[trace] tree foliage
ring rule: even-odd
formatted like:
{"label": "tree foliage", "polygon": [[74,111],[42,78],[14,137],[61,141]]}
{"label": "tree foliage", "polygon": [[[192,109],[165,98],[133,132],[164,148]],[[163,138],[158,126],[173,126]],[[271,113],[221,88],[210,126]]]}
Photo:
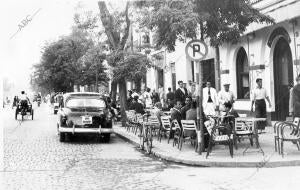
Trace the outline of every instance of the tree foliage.
{"label": "tree foliage", "polygon": [[95,71],[99,73],[99,81],[107,81],[107,77],[104,71],[105,69],[102,64],[104,58],[102,53],[101,55],[99,48],[95,46],[93,42],[84,31],[74,27],[72,33],[68,36],[63,36],[57,41],[45,45],[42,55],[40,63],[34,65],[34,72],[32,76],[32,84],[40,88],[48,89],[48,91],[72,91],[75,84],[79,85],[92,84],[95,79]]}
{"label": "tree foliage", "polygon": [[249,24],[254,22],[263,23],[274,23],[273,19],[267,16],[262,14],[251,6],[249,0],[189,0],[185,1],[181,0],[167,0],[165,1],[140,1],[135,4],[143,14],[139,20],[142,27],[147,27],[155,32],[155,42],[157,47],[164,46],[171,51],[175,51],[175,43],[178,39],[182,41],[186,38],[196,38],[200,33],[202,38],[208,38],[212,46],[218,46],[225,42],[230,42],[237,43]]}

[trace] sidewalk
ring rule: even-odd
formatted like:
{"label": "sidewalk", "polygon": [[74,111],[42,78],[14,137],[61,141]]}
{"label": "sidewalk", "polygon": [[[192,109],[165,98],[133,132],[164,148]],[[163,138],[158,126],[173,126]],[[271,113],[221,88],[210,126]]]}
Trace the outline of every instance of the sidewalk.
{"label": "sidewalk", "polygon": [[[231,159],[228,146],[221,145],[217,145],[212,148],[212,151],[206,160],[206,151],[201,154],[194,152],[194,147],[188,142],[183,144],[181,152],[177,147],[172,147],[173,139],[171,139],[169,145],[164,137],[160,143],[155,136],[154,138],[152,153],[155,156],[162,159],[178,163],[196,166],[221,167],[255,167],[259,168],[266,167],[295,166],[300,166],[300,152],[295,145],[290,142],[284,142],[284,148],[285,154],[283,159],[274,149],[274,142],[273,129],[271,126],[266,128],[265,133],[260,134],[259,139],[260,145],[264,152],[264,156],[255,146],[249,148],[243,156],[243,152],[249,144],[249,140],[245,139],[238,143],[238,150],[234,149],[234,155]],[[137,146],[139,145],[139,140],[138,136],[131,132],[127,132],[125,128],[118,125],[114,125],[115,134],[131,142]]]}

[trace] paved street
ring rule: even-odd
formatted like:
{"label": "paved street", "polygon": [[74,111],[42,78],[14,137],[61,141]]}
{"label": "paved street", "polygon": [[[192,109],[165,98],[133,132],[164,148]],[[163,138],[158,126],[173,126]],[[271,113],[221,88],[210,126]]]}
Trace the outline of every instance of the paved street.
{"label": "paved street", "polygon": [[72,142],[60,143],[56,134],[55,121],[56,117],[47,105],[43,104],[42,107],[35,108],[35,117],[33,121],[28,119],[21,123],[14,120],[14,111],[6,107],[3,117],[4,129],[4,167],[1,171],[0,179],[3,179],[3,189],[119,189],[231,189],[296,189],[300,184],[298,177],[300,174],[300,167],[274,168],[204,168],[185,166],[168,163],[146,156],[139,151],[132,145],[115,136],[112,137],[111,142],[107,144],[97,142],[95,138],[88,138],[78,137],[74,138]]}

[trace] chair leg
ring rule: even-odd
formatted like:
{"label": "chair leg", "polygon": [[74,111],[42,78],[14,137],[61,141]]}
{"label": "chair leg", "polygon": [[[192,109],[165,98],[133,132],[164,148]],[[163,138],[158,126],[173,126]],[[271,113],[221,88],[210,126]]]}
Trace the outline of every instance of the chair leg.
{"label": "chair leg", "polygon": [[206,159],[208,158],[209,154],[210,153],[212,148],[212,144],[210,140],[209,143],[207,150]]}
{"label": "chair leg", "polygon": [[230,140],[229,145],[230,154],[233,159],[233,142],[234,141]]}
{"label": "chair leg", "polygon": [[284,156],[284,147],[283,144],[284,146],[284,141],[282,139],[281,142],[281,154],[283,158]]}
{"label": "chair leg", "polygon": [[297,147],[299,151],[300,149],[299,143],[300,143],[299,141],[296,141]]}
{"label": "chair leg", "polygon": [[275,148],[275,152],[277,152],[277,142],[276,141],[277,137],[274,137]]}

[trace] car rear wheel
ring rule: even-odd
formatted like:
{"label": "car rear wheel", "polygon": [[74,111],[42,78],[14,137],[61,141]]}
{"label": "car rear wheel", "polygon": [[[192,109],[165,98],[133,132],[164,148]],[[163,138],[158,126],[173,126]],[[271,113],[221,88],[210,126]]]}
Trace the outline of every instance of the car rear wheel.
{"label": "car rear wheel", "polygon": [[59,132],[59,141],[61,142],[65,142],[65,133],[61,132]]}
{"label": "car rear wheel", "polygon": [[106,134],[104,134],[103,136],[103,140],[106,144],[107,143],[110,141],[110,133]]}
{"label": "car rear wheel", "polygon": [[17,120],[18,110],[16,108],[15,115],[15,120]]}

